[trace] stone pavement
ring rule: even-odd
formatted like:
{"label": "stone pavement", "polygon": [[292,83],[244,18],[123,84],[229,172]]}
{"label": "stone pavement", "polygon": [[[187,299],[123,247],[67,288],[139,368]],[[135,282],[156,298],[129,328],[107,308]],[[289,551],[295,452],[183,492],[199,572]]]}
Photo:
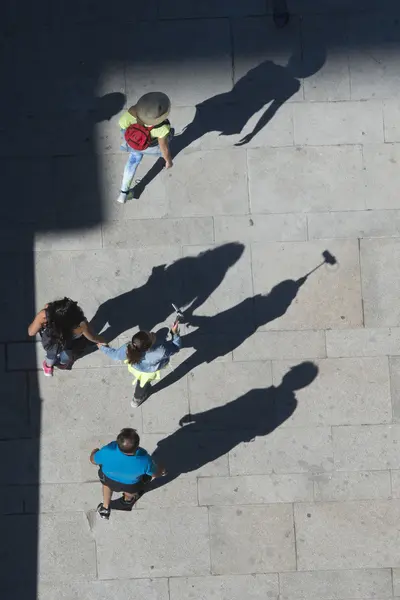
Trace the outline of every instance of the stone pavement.
{"label": "stone pavement", "polygon": [[[80,12],[30,14],[4,38],[13,50],[13,71],[26,60],[35,71],[24,70],[28,90],[9,89],[22,108],[18,124],[3,121],[0,148],[4,163],[1,246],[4,290],[1,329],[2,449],[3,461],[0,498],[2,550],[1,580],[5,599],[34,598],[20,592],[35,575],[36,531],[38,527],[38,600],[99,600],[115,598],[158,600],[388,600],[400,596],[400,75],[400,13],[391,2],[291,0],[292,18],[286,29],[276,30],[265,0],[234,2],[170,2],[146,3],[138,23],[124,24],[109,5],[94,19],[93,7],[80,2]],[[132,389],[127,371],[97,352],[77,362],[73,370],[45,380],[38,369],[44,353],[25,335],[32,313],[50,299],[66,294],[76,298],[99,328],[109,326],[117,344],[139,326],[159,328],[172,322],[171,302],[183,305],[194,301],[199,328],[186,326],[187,346],[172,362],[179,378],[136,410],[129,407]],[[126,93],[128,106],[145,90],[166,90],[173,102],[172,122],[179,134],[193,119],[196,104],[220,94],[228,94],[210,103],[217,115],[177,158],[173,169],[157,176],[139,199],[120,206],[114,203],[126,155],[119,150],[118,115],[88,124],[95,97],[114,92]],[[94,514],[102,492],[88,457],[92,448],[110,442],[124,425],[138,428],[143,446],[165,460],[172,480],[144,496],[132,513],[114,512],[107,523]],[[23,169],[23,180],[38,199],[49,181],[51,193],[41,204],[8,202]],[[252,130],[270,101],[283,104],[260,132],[244,146],[233,145]],[[295,282],[318,265],[327,249],[337,258],[337,265],[320,267],[300,286]],[[20,41],[30,45],[34,17],[45,24],[27,59]],[[261,63],[268,86],[242,78]],[[138,174],[143,176],[153,162],[144,160]],[[179,420],[190,413],[193,422],[180,427]],[[45,81],[51,97],[36,92]],[[40,439],[40,466],[34,457]],[[15,576],[15,555],[21,564]],[[236,83],[237,96],[228,96]],[[291,56],[296,67],[286,67]]]}

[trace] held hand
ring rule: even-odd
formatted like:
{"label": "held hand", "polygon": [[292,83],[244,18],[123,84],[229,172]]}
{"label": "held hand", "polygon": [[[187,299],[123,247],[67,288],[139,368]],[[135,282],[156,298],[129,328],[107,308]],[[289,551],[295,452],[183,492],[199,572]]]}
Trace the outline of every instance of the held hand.
{"label": "held hand", "polygon": [[179,321],[175,321],[175,322],[171,327],[171,332],[174,334],[179,334]]}
{"label": "held hand", "polygon": [[170,159],[165,161],[165,168],[168,169],[172,168],[173,166],[173,161]]}

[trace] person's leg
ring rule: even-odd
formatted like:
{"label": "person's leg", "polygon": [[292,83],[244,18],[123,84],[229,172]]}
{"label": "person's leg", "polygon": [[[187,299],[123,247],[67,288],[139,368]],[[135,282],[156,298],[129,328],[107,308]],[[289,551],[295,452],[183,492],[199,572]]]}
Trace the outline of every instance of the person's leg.
{"label": "person's leg", "polygon": [[59,362],[58,367],[61,369],[66,369],[70,368],[73,362],[72,355],[72,353],[68,350],[63,350],[59,355]]}
{"label": "person's leg", "polygon": [[45,359],[42,364],[43,371],[45,376],[53,376],[53,370],[54,366],[57,361],[58,357],[58,346],[54,345],[46,350],[46,355]]}
{"label": "person's leg", "polygon": [[132,182],[136,172],[137,168],[141,161],[143,156],[141,152],[135,151],[131,151],[130,153],[124,170],[121,187],[121,192],[117,200],[117,201],[121,203],[125,203],[127,199],[128,194],[132,186]]}
{"label": "person's leg", "polygon": [[97,510],[101,518],[109,520],[110,515],[110,506],[112,495],[112,490],[106,485],[102,482],[103,496],[103,502],[98,505]]}
{"label": "person's leg", "polygon": [[102,483],[103,491],[103,506],[104,508],[109,509],[112,496],[112,490],[107,486],[103,484]]}
{"label": "person's leg", "polygon": [[131,402],[131,406],[136,408],[137,407],[141,404],[149,397],[151,389],[151,384],[152,383],[148,382],[142,387],[141,388],[140,381],[138,380],[135,387],[134,396],[133,400]]}

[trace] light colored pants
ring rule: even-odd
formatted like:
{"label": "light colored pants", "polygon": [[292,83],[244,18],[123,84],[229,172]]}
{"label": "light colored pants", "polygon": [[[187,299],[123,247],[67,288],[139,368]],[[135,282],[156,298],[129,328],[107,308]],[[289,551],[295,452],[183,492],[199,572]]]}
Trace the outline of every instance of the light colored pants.
{"label": "light colored pants", "polygon": [[161,151],[158,143],[157,146],[149,147],[143,151],[139,151],[131,149],[129,151],[129,156],[124,170],[122,182],[121,187],[121,191],[127,192],[133,187],[132,184],[136,171],[142,159],[143,155],[151,155],[157,157],[161,157]]}

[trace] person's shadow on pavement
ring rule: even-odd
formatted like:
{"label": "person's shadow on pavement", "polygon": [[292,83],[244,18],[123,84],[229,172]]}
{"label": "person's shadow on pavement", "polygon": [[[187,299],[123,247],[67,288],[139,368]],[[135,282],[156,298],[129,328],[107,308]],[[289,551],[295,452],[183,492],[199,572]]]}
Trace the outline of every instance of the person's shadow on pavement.
{"label": "person's shadow on pavement", "polygon": [[[316,48],[310,60],[306,64],[300,53],[294,53],[285,67],[268,60],[263,62],[250,70],[234,84],[232,90],[209,98],[196,106],[196,112],[193,120],[179,135],[175,136],[171,142],[171,153],[174,158],[189,145],[209,132],[219,132],[219,136],[229,136],[241,133],[251,117],[269,103],[268,107],[264,111],[251,131],[234,145],[241,146],[251,141],[271,120],[282,105],[298,92],[301,86],[300,79],[311,75],[318,71],[324,64],[326,57],[325,48]],[[145,188],[163,168],[165,162],[161,158],[153,166],[134,189],[134,197],[138,199]]]}
{"label": "person's shadow on pavement", "polygon": [[185,315],[190,315],[206,301],[222,282],[227,272],[240,258],[244,250],[244,245],[236,242],[225,244],[202,252],[196,256],[190,256],[179,259],[168,266],[162,265],[154,267],[147,282],[140,287],[135,288],[108,300],[100,306],[90,324],[94,332],[102,332],[108,343],[129,329],[137,326],[141,329],[150,331],[156,324],[164,322],[173,312],[172,302],[181,307],[189,305],[185,311]]}
{"label": "person's shadow on pavement", "polygon": [[179,365],[159,382],[152,387],[152,395],[158,392],[179,380],[202,363],[210,363],[220,356],[224,356],[237,348],[260,327],[284,315],[296,296],[301,286],[305,283],[307,275],[297,280],[286,280],[273,287],[269,294],[250,297],[237,305],[213,316],[185,316],[187,324],[199,328],[183,337],[183,347],[195,347],[195,352],[184,362]]}
{"label": "person's shadow on pavement", "polygon": [[183,474],[194,471],[226,454],[242,442],[252,442],[254,438],[270,434],[293,414],[297,406],[296,391],[308,386],[314,381],[318,374],[318,368],[313,362],[303,362],[291,368],[284,376],[280,385],[262,389],[254,389],[233,401],[200,413],[184,415],[180,420],[181,428],[159,442],[153,456],[155,463],[166,467],[167,475],[152,482],[146,491],[162,487]]}

